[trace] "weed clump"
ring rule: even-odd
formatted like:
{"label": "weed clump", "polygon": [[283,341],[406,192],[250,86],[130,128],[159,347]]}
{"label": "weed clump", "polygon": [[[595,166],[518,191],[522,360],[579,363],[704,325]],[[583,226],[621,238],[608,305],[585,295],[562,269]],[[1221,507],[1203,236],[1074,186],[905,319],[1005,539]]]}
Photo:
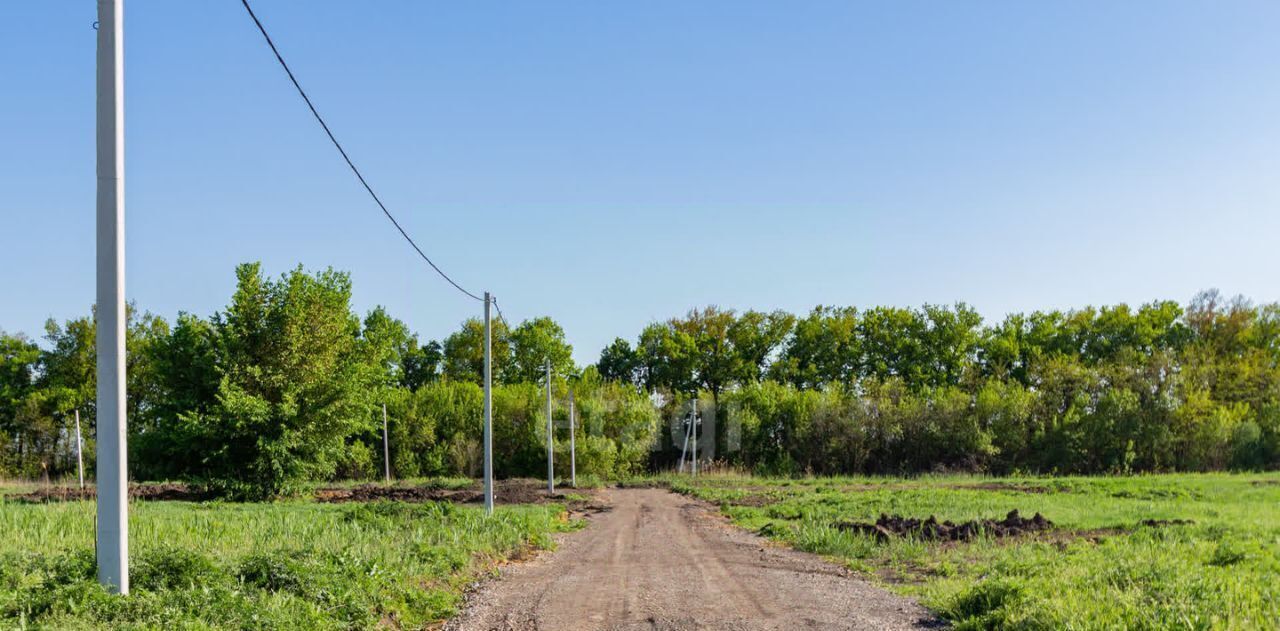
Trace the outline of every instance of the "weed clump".
{"label": "weed clump", "polygon": [[303,594],[308,586],[305,568],[299,560],[279,553],[253,554],[242,560],[237,571],[237,578],[244,584],[270,592],[286,592],[294,594]]}
{"label": "weed clump", "polygon": [[197,552],[185,548],[166,546],[145,551],[140,558],[133,576],[133,583],[136,587],[153,591],[190,588],[217,582],[226,576],[213,561]]}
{"label": "weed clump", "polygon": [[1013,609],[1024,598],[1023,588],[1013,581],[1001,579],[990,579],[980,581],[967,590],[958,594],[946,609],[945,615],[956,622],[955,628],[959,630],[976,629],[993,629],[1006,628]]}

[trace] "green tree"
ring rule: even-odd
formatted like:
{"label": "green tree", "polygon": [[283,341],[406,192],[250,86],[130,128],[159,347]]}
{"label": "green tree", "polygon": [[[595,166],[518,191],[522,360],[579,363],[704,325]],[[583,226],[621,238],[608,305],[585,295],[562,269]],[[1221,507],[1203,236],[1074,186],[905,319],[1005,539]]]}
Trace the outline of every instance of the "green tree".
{"label": "green tree", "polygon": [[378,306],[366,316],[361,330],[359,346],[364,354],[363,361],[378,368],[380,382],[384,388],[399,384],[405,377],[404,359],[411,351],[411,347],[416,345],[416,341],[406,325],[401,321],[390,316],[384,307]]}
{"label": "green tree", "polygon": [[921,314],[913,310],[895,307],[876,307],[863,312],[858,324],[858,334],[862,349],[861,376],[885,380],[896,376],[909,386],[927,385],[927,377],[930,371],[925,358],[924,335],[927,326]]}
{"label": "green tree", "polygon": [[42,387],[61,391],[60,397],[70,402],[71,407],[83,406],[90,426],[94,417],[96,397],[96,318],[92,315],[69,320],[63,325],[52,319],[47,320],[45,339],[49,346],[42,356],[43,373],[42,378]]}
{"label": "green tree", "polygon": [[148,347],[154,380],[154,390],[151,403],[140,416],[130,418],[130,455],[132,472],[142,479],[167,479],[186,475],[203,460],[206,446],[203,442],[204,430],[197,421],[206,417],[216,405],[222,376],[217,331],[209,321],[187,313],[180,313],[170,333]]}
{"label": "green tree", "polygon": [[[443,373],[446,378],[456,381],[467,381],[477,384],[483,383],[484,335],[484,322],[476,317],[464,321],[460,330],[447,337],[443,344]],[[491,320],[491,332],[492,374],[495,381],[507,374],[512,361],[510,336],[504,320]]]}
{"label": "green tree", "polygon": [[639,355],[632,348],[629,342],[622,338],[615,338],[615,340],[601,352],[601,356],[597,364],[597,369],[602,378],[606,380],[641,385],[642,381],[640,359]]}
{"label": "green tree", "polygon": [[692,391],[698,383],[697,366],[698,359],[697,340],[688,333],[674,327],[671,322],[650,324],[641,332],[637,349],[643,382],[646,389],[662,387],[675,391],[686,392]]}
{"label": "green tree", "polygon": [[729,327],[727,333],[728,339],[736,354],[735,371],[735,379],[741,383],[752,383],[760,381],[765,375],[770,363],[795,326],[796,318],[790,314],[779,310],[769,313],[754,311],[743,312]]}
{"label": "green tree", "polygon": [[917,375],[921,385],[933,387],[959,385],[963,377],[976,365],[979,344],[982,338],[982,317],[974,310],[962,302],[951,308],[925,304],[922,315],[923,325],[920,335],[920,356],[914,360],[921,364],[914,370],[906,371]]}
{"label": "green tree", "polygon": [[416,335],[410,339],[402,360],[403,371],[401,378],[401,385],[415,391],[424,385],[436,381],[441,375],[441,366],[443,359],[443,350],[441,344],[433,340],[419,346]]}
{"label": "green tree", "polygon": [[672,320],[670,326],[679,338],[692,341],[684,356],[691,362],[693,384],[697,387],[709,391],[717,403],[725,388],[733,384],[738,376],[743,372],[743,360],[732,342],[730,332],[736,322],[734,311],[720,309],[714,306],[691,310],[685,318]]}
{"label": "green tree", "polygon": [[348,275],[330,270],[311,275],[298,268],[275,281],[264,278],[257,263],[237,267],[238,286],[226,311],[214,317],[222,354],[222,375],[215,405],[201,421],[202,442],[209,447],[202,472],[212,485],[232,495],[252,499],[271,498],[296,491],[305,480],[328,478],[335,470],[349,435],[368,428],[374,420],[370,392],[384,381],[384,367],[367,363],[368,353],[359,345],[360,323],[350,310],[350,281]]}
{"label": "green tree", "polygon": [[852,384],[856,378],[861,364],[862,341],[859,337],[859,315],[854,307],[837,307],[817,306],[805,317],[796,321],[791,337],[786,343],[779,360],[771,369],[772,377],[800,388],[814,388],[838,384]]}
{"label": "green tree", "polygon": [[13,335],[0,331],[0,424],[11,421],[20,402],[34,389],[40,368],[40,349],[34,342],[19,334]]}
{"label": "green tree", "polygon": [[12,335],[0,331],[0,475],[15,476],[22,473],[22,464],[29,441],[28,435],[32,428],[20,417],[37,389],[37,380],[40,369],[40,349],[35,343],[20,334]]}
{"label": "green tree", "polygon": [[557,375],[569,375],[576,371],[572,357],[572,346],[566,343],[564,329],[552,319],[545,316],[522,322],[510,333],[510,342],[512,358],[503,374],[503,380],[508,383],[536,382],[542,379],[545,371],[545,362],[550,360],[552,371]]}

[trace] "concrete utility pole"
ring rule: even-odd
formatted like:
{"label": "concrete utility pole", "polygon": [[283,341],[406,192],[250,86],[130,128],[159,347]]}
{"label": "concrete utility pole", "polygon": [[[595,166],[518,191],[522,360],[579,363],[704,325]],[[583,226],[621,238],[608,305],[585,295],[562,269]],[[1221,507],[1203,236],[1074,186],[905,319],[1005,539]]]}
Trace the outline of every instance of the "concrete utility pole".
{"label": "concrete utility pole", "polygon": [[484,458],[483,467],[484,489],[484,501],[486,514],[492,515],[494,509],[492,443],[491,342],[491,306],[492,300],[489,292],[484,292],[484,337],[483,412],[483,446]]}
{"label": "concrete utility pole", "polygon": [[382,405],[383,420],[384,466],[384,476],[386,482],[391,482],[391,477],[389,455],[389,444],[388,425],[386,404],[384,402]]}
{"label": "concrete utility pole", "polygon": [[121,594],[129,593],[125,360],[125,288],[124,179],[123,0],[98,0],[96,139],[97,186],[96,209],[97,407],[97,516],[96,555],[99,582],[109,590]]}
{"label": "concrete utility pole", "polygon": [[76,441],[76,450],[78,469],[79,488],[84,489],[85,485],[84,477],[83,450],[83,443],[80,418],[78,407],[75,411]]}
{"label": "concrete utility pole", "polygon": [[546,386],[547,422],[546,426],[547,432],[547,442],[548,492],[553,494],[555,490],[554,479],[553,427],[552,414],[552,398],[551,363],[548,357],[545,361]]}
{"label": "concrete utility pole", "polygon": [[571,486],[576,489],[576,456],[575,433],[575,419],[574,392],[572,386],[569,387],[569,422],[570,444],[570,460]]}

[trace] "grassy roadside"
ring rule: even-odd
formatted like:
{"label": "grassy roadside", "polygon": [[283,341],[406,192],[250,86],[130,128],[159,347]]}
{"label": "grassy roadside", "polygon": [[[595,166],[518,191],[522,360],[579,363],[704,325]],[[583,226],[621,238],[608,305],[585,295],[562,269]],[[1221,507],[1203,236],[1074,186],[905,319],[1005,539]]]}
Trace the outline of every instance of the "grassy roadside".
{"label": "grassy roadside", "polygon": [[133,590],[129,598],[111,598],[95,582],[93,555],[93,501],[24,505],[0,498],[0,626],[11,628],[237,628],[250,629],[351,628],[423,628],[454,613],[466,585],[501,562],[529,549],[552,546],[552,533],[573,528],[560,505],[501,506],[490,519],[477,507],[434,502],[419,504],[384,502],[333,505],[306,501],[254,504],[167,502],[135,502],[132,507]]}
{"label": "grassy roadside", "polygon": [[[777,480],[727,476],[669,479],[674,489],[718,504],[735,522],[801,549],[836,558],[898,591],[915,597],[964,629],[1274,629],[1280,625],[1280,475],[1205,474],[1106,478],[999,478],[944,477],[907,480],[864,478]],[[912,537],[883,540],[837,527],[840,522],[874,522],[881,513],[960,522],[980,518],[1000,519],[1013,508],[1028,516],[1038,511],[1056,524],[1050,532],[997,540],[985,535],[969,542],[931,542]],[[1151,526],[1140,523],[1146,520],[1192,520],[1190,524]]]}

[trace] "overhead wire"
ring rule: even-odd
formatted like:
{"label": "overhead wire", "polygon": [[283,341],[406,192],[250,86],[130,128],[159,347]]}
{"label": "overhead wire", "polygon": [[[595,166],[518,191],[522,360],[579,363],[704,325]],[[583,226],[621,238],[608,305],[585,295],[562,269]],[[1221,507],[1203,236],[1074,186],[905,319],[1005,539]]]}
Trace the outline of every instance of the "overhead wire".
{"label": "overhead wire", "polygon": [[503,324],[502,331],[503,338],[509,340],[512,332],[512,328],[509,322],[505,317],[498,303],[496,298],[491,295],[490,300],[494,307],[497,313],[497,319]]}
{"label": "overhead wire", "polygon": [[377,195],[335,136],[293,73],[247,0],[240,0],[243,6],[264,38],[277,60],[319,124],[351,170],[368,193],[406,241],[410,244],[417,253],[435,272],[456,289],[465,295],[478,301],[484,301],[481,297],[463,287],[442,270],[414,241]]}
{"label": "overhead wire", "polygon": [[490,299],[494,307],[497,312],[498,319],[504,323],[504,325],[510,326],[503,314],[502,310],[498,304],[496,297],[490,296]]}

